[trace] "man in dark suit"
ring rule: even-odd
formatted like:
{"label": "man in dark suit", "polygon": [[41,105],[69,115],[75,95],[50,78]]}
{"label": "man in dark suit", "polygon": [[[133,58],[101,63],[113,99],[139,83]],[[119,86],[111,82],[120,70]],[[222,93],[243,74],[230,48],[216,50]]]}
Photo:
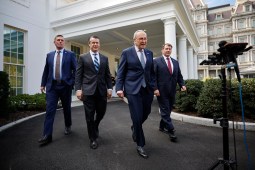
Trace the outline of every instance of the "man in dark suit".
{"label": "man in dark suit", "polygon": [[78,65],[75,82],[76,95],[78,99],[83,100],[84,107],[87,126],[88,135],[90,140],[90,147],[95,150],[98,146],[97,139],[99,135],[99,123],[103,118],[105,114],[107,105],[107,97],[111,99],[112,91],[112,84],[111,75],[109,69],[109,63],[107,57],[99,53],[100,41],[99,37],[95,36],[91,36],[88,41],[88,43],[90,50],[88,53],[81,55],[79,60]]}
{"label": "man in dark suit", "polygon": [[186,89],[179,65],[178,61],[170,57],[172,50],[172,45],[168,43],[167,43],[162,46],[162,56],[158,57],[154,60],[154,69],[156,77],[156,89],[154,93],[157,97],[158,102],[159,104],[161,116],[161,122],[160,120],[159,130],[168,134],[171,140],[172,141],[174,141],[178,138],[175,136],[175,131],[170,116],[170,114],[172,110],[173,105],[175,101],[176,87],[177,83],[178,83],[182,91],[185,91]]}
{"label": "man in dark suit", "polygon": [[129,108],[133,125],[131,127],[133,140],[137,145],[137,150],[138,154],[144,158],[148,158],[148,155],[144,149],[145,141],[144,133],[142,126],[144,122],[147,118],[151,111],[151,104],[153,100],[153,93],[154,89],[155,77],[153,65],[153,53],[149,50],[145,48],[147,44],[147,35],[143,30],[139,30],[134,33],[134,46],[128,48],[123,50],[120,61],[117,73],[116,90],[118,96],[122,98],[125,96],[128,100]]}
{"label": "man in dark suit", "polygon": [[46,62],[43,73],[41,83],[41,91],[44,92],[46,87],[46,99],[47,103],[46,110],[44,125],[43,137],[38,141],[40,145],[46,145],[52,141],[53,125],[55,115],[59,99],[60,98],[63,108],[65,124],[65,130],[64,132],[67,136],[71,131],[72,120],[71,122],[71,96],[72,90],[74,83],[76,68],[77,63],[76,58],[74,53],[65,49],[64,50],[65,41],[63,35],[57,35],[54,39],[54,43],[56,47],[56,50],[51,52],[47,54]]}

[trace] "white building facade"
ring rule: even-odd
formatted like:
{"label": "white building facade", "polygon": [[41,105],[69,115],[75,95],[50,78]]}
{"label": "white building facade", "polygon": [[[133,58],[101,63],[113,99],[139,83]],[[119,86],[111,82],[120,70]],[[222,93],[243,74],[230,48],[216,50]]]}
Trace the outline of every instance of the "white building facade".
{"label": "white building facade", "polygon": [[[234,6],[227,5],[223,5],[218,7],[208,8],[203,0],[187,0],[190,10],[191,8],[193,18],[196,25],[196,29],[200,40],[200,46],[197,52],[198,64],[207,59],[209,55],[211,55],[217,51],[219,42],[224,40],[231,43],[248,43],[247,47],[252,46],[253,48],[247,52],[243,53],[243,55],[238,55],[237,60],[242,77],[250,78],[255,77],[255,0],[237,0]],[[220,70],[221,66],[213,65],[198,65],[198,75],[199,79],[208,78],[206,77],[215,78],[220,74]],[[232,77],[235,77],[234,71]]]}
{"label": "white building facade", "polygon": [[101,44],[101,48],[100,52],[109,57],[111,75],[115,76],[118,62],[122,50],[133,45],[133,33],[137,30],[141,29],[146,31],[148,35],[148,48],[154,52],[154,57],[161,56],[161,45],[166,42],[173,44],[173,50],[172,57],[179,60],[184,79],[193,79],[198,78],[197,69],[197,50],[199,46],[199,41],[195,26],[190,11],[185,0],[109,0],[105,1],[101,0],[9,0],[0,1],[0,30],[3,34],[0,37],[0,71],[4,71],[8,73],[12,89],[12,95],[21,94],[32,94],[39,93],[41,78],[47,53],[52,50],[55,50],[53,39],[56,34],[62,34],[66,40],[66,44],[65,48],[74,51],[78,58],[80,54],[85,53],[89,51],[87,44],[88,37],[94,34],[100,37]]}

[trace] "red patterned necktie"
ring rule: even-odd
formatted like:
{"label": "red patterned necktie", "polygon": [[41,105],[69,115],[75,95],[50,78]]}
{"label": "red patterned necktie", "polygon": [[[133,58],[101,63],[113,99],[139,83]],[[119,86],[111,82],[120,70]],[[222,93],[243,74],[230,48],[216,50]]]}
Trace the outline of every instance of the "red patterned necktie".
{"label": "red patterned necktie", "polygon": [[168,69],[170,73],[171,74],[172,74],[172,70],[170,61],[170,57],[167,57],[167,61]]}

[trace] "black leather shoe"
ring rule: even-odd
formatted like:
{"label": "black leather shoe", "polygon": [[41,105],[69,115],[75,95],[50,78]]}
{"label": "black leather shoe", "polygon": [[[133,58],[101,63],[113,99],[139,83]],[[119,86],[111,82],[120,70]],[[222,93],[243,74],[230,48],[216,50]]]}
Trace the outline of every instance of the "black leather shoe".
{"label": "black leather shoe", "polygon": [[133,125],[132,124],[131,128],[133,141],[136,142],[136,135],[135,134]]}
{"label": "black leather shoe", "polygon": [[71,134],[71,126],[67,127],[65,127],[65,129],[64,134],[67,135]]}
{"label": "black leather shoe", "polygon": [[38,142],[40,145],[41,146],[46,145],[52,142],[52,136],[51,135],[47,136],[46,135],[44,136],[40,139],[39,138]]}
{"label": "black leather shoe", "polygon": [[148,156],[144,149],[142,148],[144,147],[137,146],[137,150],[138,154],[144,158],[146,158],[147,160]]}
{"label": "black leather shoe", "polygon": [[97,149],[98,145],[97,141],[95,140],[91,140],[90,143],[90,147],[93,149]]}
{"label": "black leather shoe", "polygon": [[175,134],[175,130],[170,130],[168,133],[171,141],[174,142],[177,140],[177,136]]}
{"label": "black leather shoe", "polygon": [[167,129],[159,127],[159,131],[160,131],[167,134],[169,133]]}

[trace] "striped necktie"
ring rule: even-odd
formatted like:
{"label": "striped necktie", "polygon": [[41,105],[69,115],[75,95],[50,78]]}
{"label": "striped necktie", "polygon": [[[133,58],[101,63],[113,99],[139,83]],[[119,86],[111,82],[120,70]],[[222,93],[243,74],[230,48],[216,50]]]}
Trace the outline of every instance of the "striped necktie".
{"label": "striped necktie", "polygon": [[94,65],[97,72],[98,72],[99,68],[99,63],[98,58],[96,53],[92,54],[94,55]]}

